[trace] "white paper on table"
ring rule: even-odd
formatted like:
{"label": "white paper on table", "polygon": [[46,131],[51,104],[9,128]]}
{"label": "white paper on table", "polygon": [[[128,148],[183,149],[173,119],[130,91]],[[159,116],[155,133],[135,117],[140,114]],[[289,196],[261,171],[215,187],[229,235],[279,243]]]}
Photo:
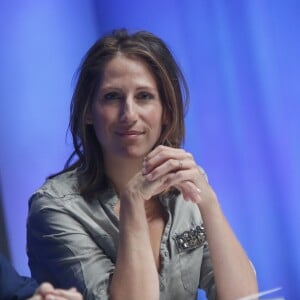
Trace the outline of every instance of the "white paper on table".
{"label": "white paper on table", "polygon": [[[240,300],[258,300],[259,298],[260,297],[271,294],[272,293],[278,291],[282,289],[281,287],[277,287],[272,289],[260,292],[256,294],[254,294],[244,297],[237,299]],[[284,300],[284,298],[282,297],[278,297],[274,298],[263,298],[266,300]]]}

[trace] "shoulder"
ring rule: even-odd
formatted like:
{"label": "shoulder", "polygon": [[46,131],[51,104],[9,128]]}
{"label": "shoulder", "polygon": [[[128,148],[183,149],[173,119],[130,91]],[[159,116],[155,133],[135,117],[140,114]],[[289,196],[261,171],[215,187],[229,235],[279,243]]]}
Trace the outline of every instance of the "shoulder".
{"label": "shoulder", "polygon": [[75,201],[79,198],[83,199],[82,198],[79,192],[78,178],[76,170],[72,170],[58,175],[52,178],[46,180],[46,182],[31,195],[29,202],[29,206],[31,211],[35,209],[35,208],[39,209],[47,207],[59,207],[65,206],[69,201]]}
{"label": "shoulder", "polygon": [[58,175],[52,178],[46,180],[46,181],[35,193],[47,194],[54,197],[63,197],[72,194],[79,194],[78,176],[76,170],[72,170]]}

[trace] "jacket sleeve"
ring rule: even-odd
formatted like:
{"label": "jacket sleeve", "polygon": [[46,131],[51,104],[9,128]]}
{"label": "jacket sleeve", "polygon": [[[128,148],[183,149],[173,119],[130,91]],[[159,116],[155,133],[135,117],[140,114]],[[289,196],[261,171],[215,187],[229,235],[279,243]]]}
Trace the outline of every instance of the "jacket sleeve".
{"label": "jacket sleeve", "polygon": [[[32,274],[39,282],[46,281],[50,281],[55,287],[64,288],[76,287],[83,295],[85,299],[99,299],[103,300],[108,299],[108,290],[110,277],[114,270],[114,263],[106,255],[97,242],[97,237],[91,235],[85,228],[85,224],[72,215],[68,209],[64,206],[52,205],[55,199],[49,199],[44,195],[37,195],[38,198],[34,206],[30,211],[27,222],[27,248],[29,260],[29,264]],[[43,202],[48,205],[38,205]],[[99,239],[103,238],[99,232]]]}
{"label": "jacket sleeve", "polygon": [[200,280],[199,288],[205,291],[206,292],[206,296],[208,300],[212,300],[216,299],[216,288],[214,279],[214,275],[212,267],[211,260],[207,243],[204,246],[203,254],[203,258],[201,267]]}

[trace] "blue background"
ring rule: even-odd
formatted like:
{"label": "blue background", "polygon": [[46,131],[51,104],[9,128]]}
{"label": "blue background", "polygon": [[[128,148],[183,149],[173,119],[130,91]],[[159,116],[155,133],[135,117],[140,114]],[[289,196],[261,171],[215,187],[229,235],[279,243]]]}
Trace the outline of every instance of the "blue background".
{"label": "blue background", "polygon": [[280,294],[288,299],[300,299],[300,241],[299,237],[300,213],[299,195],[300,177],[300,16],[300,2],[291,0],[282,1],[270,0],[181,0],[147,1],[129,0],[91,1],[83,0],[65,1],[1,0],[0,5],[0,113],[0,166],[3,203],[12,262],[20,273],[29,274],[25,247],[27,202],[31,193],[42,184],[46,176],[61,169],[71,149],[70,138],[66,137],[70,100],[74,84],[71,79],[85,52],[102,33],[117,27],[149,30],[163,38],[173,51],[186,76],[190,88],[191,100],[189,111],[186,117],[187,133],[185,148],[193,153],[198,163],[205,168],[226,215],[256,268],[260,290],[282,286]]}

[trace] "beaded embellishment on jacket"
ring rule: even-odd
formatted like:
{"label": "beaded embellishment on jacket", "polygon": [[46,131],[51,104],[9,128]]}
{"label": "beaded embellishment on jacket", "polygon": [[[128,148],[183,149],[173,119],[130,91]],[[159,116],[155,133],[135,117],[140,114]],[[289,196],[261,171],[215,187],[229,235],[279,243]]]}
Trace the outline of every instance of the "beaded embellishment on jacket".
{"label": "beaded embellishment on jacket", "polygon": [[177,235],[174,237],[178,251],[180,252],[189,250],[194,249],[200,247],[205,243],[206,239],[205,229],[203,224],[197,226],[196,227]]}

